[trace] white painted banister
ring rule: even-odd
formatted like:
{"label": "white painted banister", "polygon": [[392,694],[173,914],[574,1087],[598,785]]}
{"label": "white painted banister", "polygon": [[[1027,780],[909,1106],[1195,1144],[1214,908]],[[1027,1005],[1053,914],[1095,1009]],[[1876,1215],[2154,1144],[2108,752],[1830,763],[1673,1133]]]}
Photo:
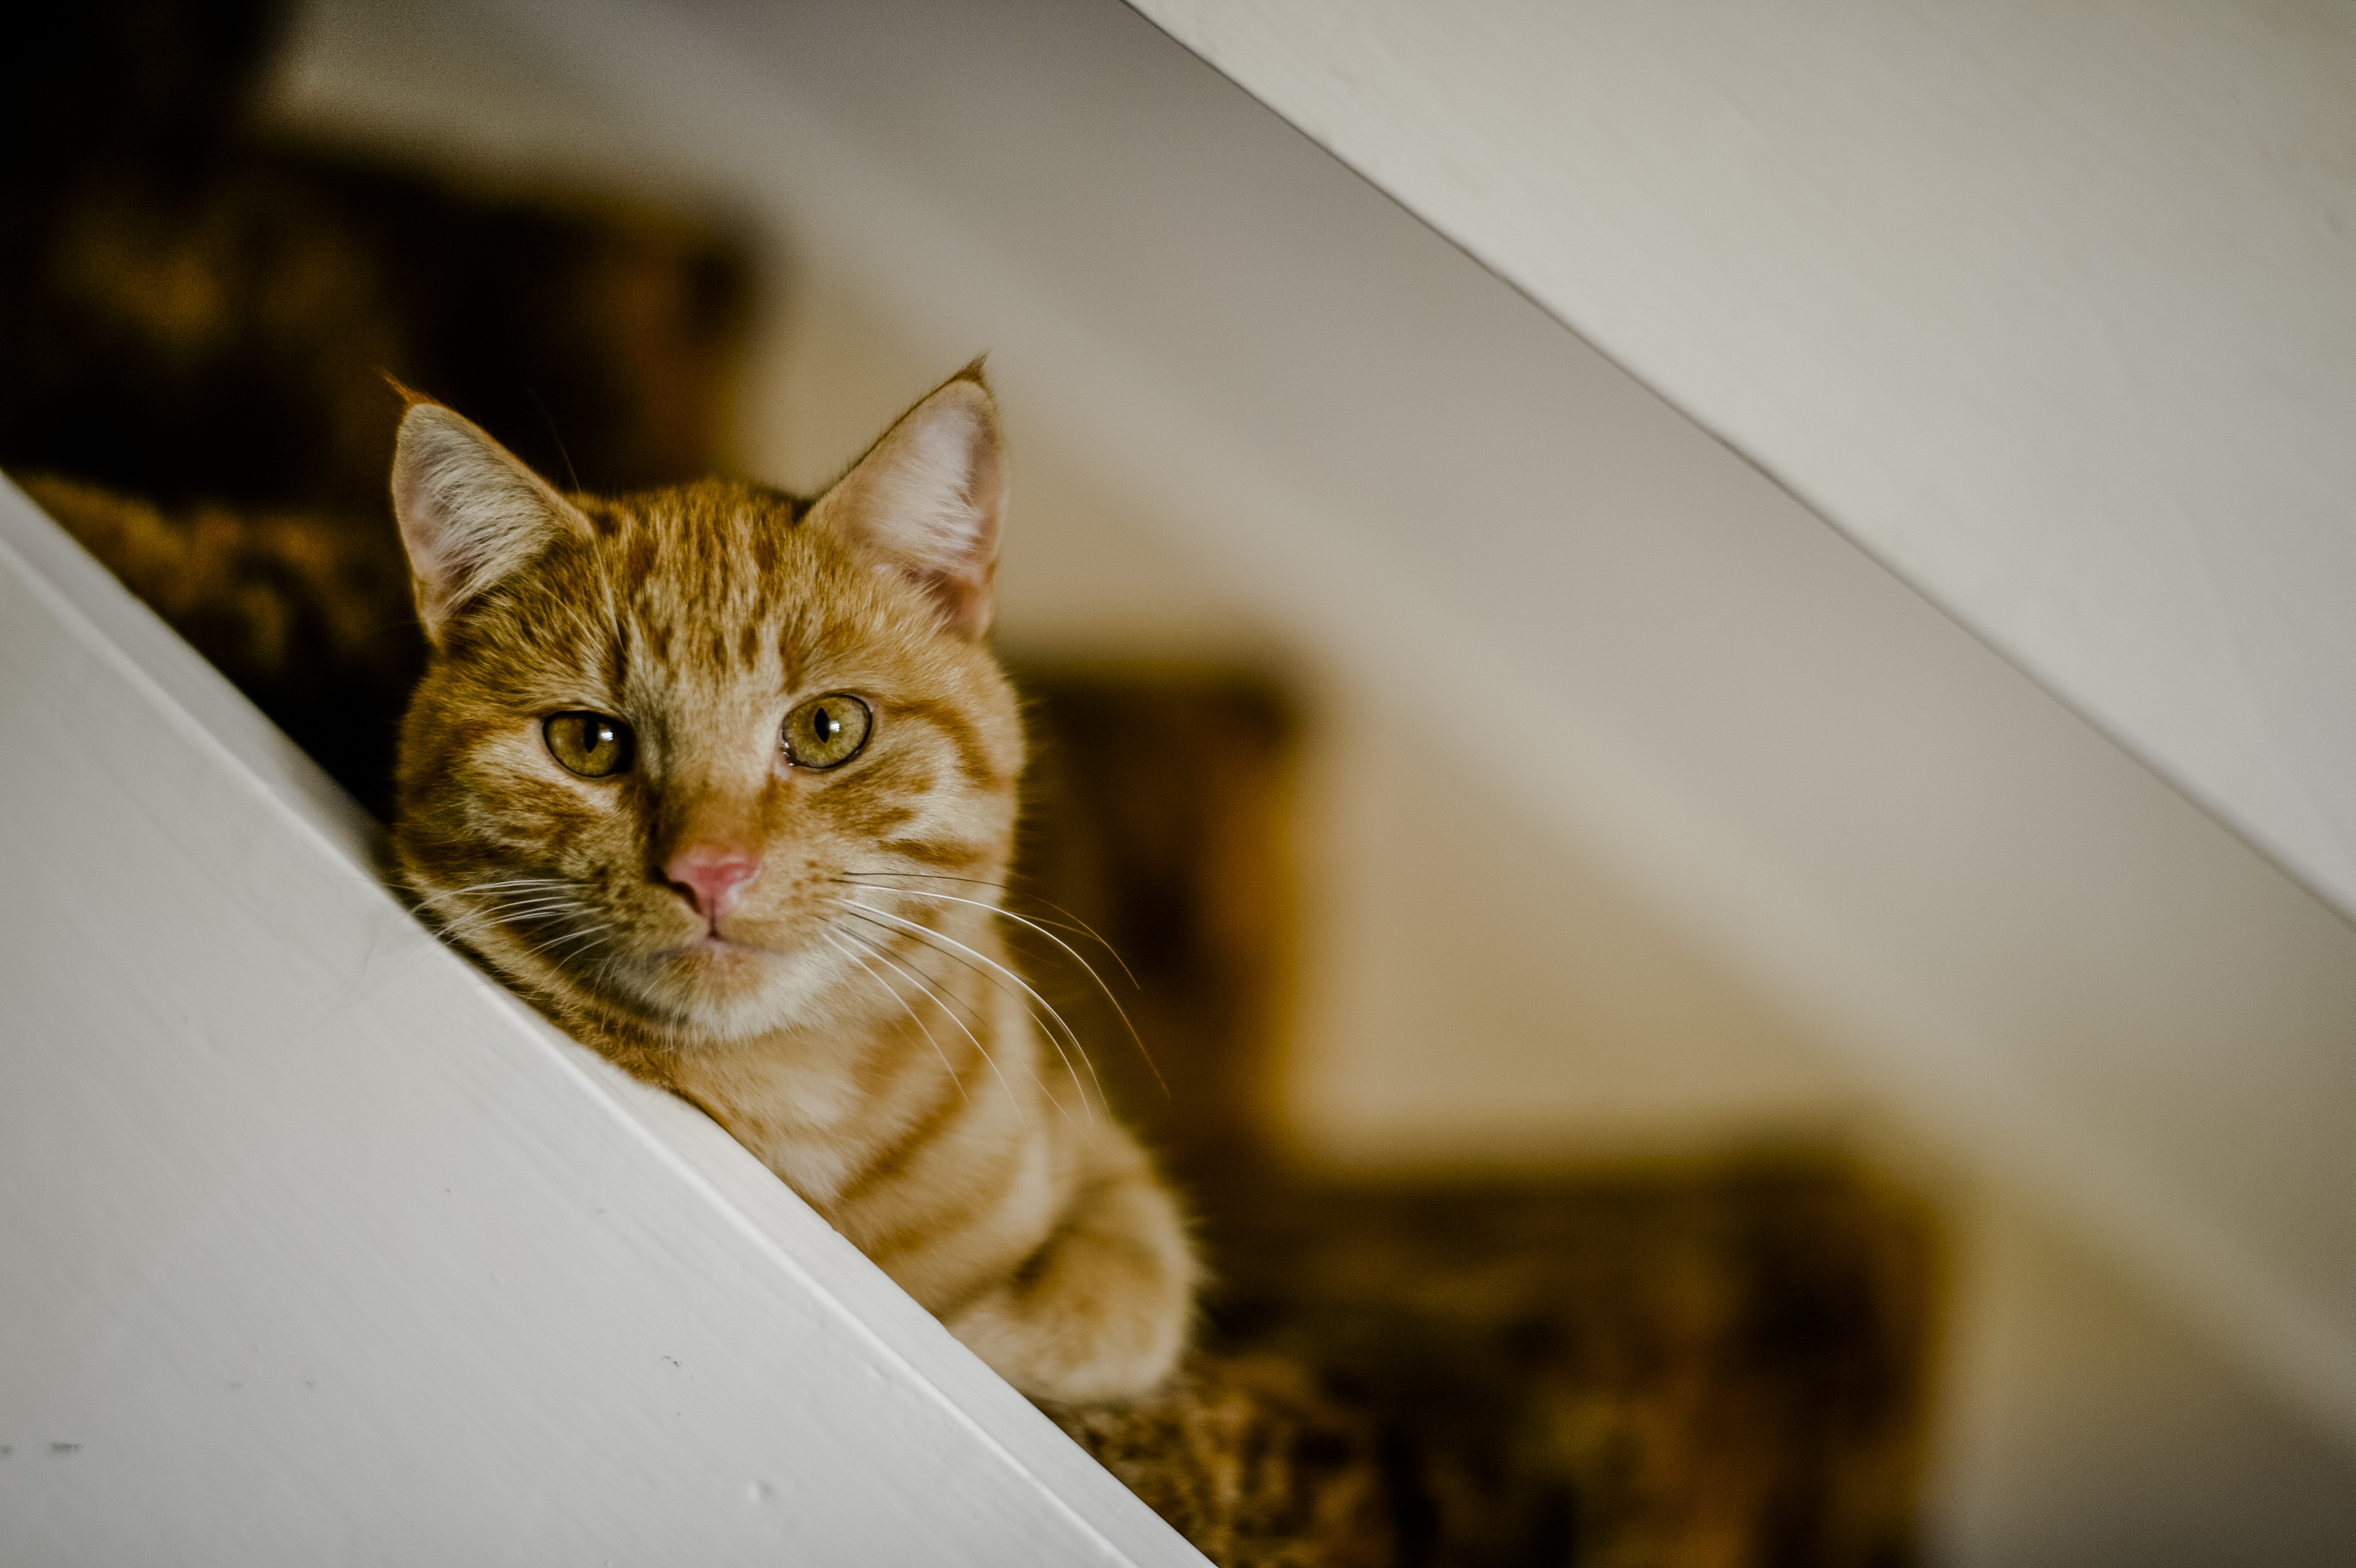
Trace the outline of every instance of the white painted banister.
{"label": "white painted banister", "polygon": [[1184,1563],[1202,1560],[707,1119],[573,1047],[423,932],[370,873],[367,820],[250,706],[14,489],[0,482],[0,814],[9,872],[0,966],[0,1562],[293,1565],[415,1563]]}

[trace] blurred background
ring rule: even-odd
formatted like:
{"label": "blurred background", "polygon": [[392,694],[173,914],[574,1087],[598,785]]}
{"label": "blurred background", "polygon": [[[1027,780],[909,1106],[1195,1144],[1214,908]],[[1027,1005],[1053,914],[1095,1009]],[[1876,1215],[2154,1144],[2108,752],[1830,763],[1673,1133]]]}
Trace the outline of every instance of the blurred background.
{"label": "blurred background", "polygon": [[1214,1345],[1291,1358],[1370,1421],[1401,1562],[2314,1563],[2356,1560],[2356,1319],[2344,1199],[2356,1041],[2356,941],[2343,920],[1698,425],[1135,13],[1110,0],[731,5],[722,0],[326,0],[302,6],[121,2],[49,18],[16,115],[0,462],[380,811],[386,725],[418,658],[380,493],[397,411],[381,369],[454,404],[563,483],[622,489],[722,467],[812,492],[919,395],[986,349],[1016,460],[996,642],[1032,704],[1036,748],[1021,908],[1082,915],[1136,971],[1126,997],[1162,1083],[1089,984],[1044,943],[1030,956],[1203,1216]]}

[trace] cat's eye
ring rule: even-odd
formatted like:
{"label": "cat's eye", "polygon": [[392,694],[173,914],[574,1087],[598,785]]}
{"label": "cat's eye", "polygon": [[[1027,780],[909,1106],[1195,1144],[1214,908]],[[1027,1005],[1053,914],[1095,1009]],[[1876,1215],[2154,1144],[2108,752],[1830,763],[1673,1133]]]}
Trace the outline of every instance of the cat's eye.
{"label": "cat's eye", "polygon": [[620,773],[628,768],[632,760],[633,736],[627,725],[616,719],[589,711],[564,711],[551,716],[542,722],[543,738],[550,753],[569,771],[584,777],[600,778]]}
{"label": "cat's eye", "polygon": [[836,693],[812,698],[796,706],[787,716],[781,732],[782,744],[790,761],[798,766],[821,770],[838,766],[854,757],[866,742],[873,726],[871,711],[862,700],[848,694]]}

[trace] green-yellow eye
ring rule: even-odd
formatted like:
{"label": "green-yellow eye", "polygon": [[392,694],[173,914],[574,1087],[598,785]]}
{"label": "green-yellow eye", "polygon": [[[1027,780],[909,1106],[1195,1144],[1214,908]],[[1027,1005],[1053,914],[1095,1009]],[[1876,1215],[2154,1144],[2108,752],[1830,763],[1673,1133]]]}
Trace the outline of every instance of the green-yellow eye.
{"label": "green-yellow eye", "polygon": [[856,755],[865,743],[873,729],[872,714],[864,702],[850,694],[833,693],[810,699],[796,706],[787,715],[782,728],[782,742],[790,761],[798,766],[823,770],[840,765]]}
{"label": "green-yellow eye", "polygon": [[588,711],[568,711],[552,715],[543,721],[543,739],[551,754],[570,771],[584,777],[601,778],[626,772],[632,761],[633,737],[628,726],[617,719]]}

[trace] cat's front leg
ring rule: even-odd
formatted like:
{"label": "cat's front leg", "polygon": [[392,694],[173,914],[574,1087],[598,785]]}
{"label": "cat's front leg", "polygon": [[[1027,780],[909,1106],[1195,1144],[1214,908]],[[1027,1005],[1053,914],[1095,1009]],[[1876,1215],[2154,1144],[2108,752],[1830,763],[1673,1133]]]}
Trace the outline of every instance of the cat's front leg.
{"label": "cat's front leg", "polygon": [[1132,1147],[1086,1180],[1050,1236],[1019,1269],[945,1319],[952,1333],[1027,1396],[1076,1405],[1129,1399],[1151,1392],[1173,1370],[1187,1340],[1195,1270],[1184,1225],[1174,1201]]}

